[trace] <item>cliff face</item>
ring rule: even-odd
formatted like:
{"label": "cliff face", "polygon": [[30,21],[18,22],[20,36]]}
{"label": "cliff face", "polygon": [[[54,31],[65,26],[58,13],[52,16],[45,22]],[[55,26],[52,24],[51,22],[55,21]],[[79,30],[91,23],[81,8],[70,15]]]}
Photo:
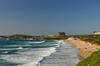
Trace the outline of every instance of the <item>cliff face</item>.
{"label": "cliff face", "polygon": [[80,53],[80,54],[84,59],[91,55],[92,53],[100,49],[100,45],[94,44],[80,40],[81,39],[76,39],[70,38],[66,41],[68,42],[74,46],[77,47]]}

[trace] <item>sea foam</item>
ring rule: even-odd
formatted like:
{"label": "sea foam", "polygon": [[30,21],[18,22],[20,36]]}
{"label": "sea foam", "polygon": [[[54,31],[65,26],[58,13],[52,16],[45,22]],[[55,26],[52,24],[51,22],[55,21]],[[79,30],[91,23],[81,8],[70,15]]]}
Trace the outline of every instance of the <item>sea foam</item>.
{"label": "sea foam", "polygon": [[[0,55],[0,59],[3,59],[7,61],[12,63],[16,63],[20,65],[17,66],[39,66],[40,64],[40,60],[41,62],[44,58],[45,57],[49,56],[53,53],[56,52],[56,47],[40,48],[31,48],[27,49],[22,47],[18,47],[20,48],[16,48],[22,51],[15,52],[18,54],[14,54],[8,55],[10,54],[6,55]],[[46,41],[40,41],[42,42],[38,41],[40,42],[29,42],[32,43],[43,43]],[[56,42],[58,44],[54,44],[54,45],[58,45],[56,46],[60,47],[58,46],[59,42],[60,41]],[[48,43],[49,45],[49,42]]]}
{"label": "sea foam", "polygon": [[39,41],[37,42],[28,42],[31,43],[44,43],[46,41]]}

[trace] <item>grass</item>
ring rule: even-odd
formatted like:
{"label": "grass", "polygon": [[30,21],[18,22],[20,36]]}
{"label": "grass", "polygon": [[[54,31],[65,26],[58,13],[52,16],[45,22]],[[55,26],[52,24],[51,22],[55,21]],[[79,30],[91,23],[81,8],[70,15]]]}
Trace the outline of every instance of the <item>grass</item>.
{"label": "grass", "polygon": [[14,34],[16,35],[7,36],[10,38],[32,38],[33,36],[21,34]]}
{"label": "grass", "polygon": [[[95,52],[90,56],[77,64],[77,66],[100,66],[100,50],[99,50]],[[75,35],[72,37],[76,37],[80,39],[81,40],[92,43],[93,44],[95,44],[100,45],[100,35]]]}
{"label": "grass", "polygon": [[47,36],[42,38],[45,38],[43,39],[53,40],[54,39],[58,40],[63,39],[68,39],[69,36]]}
{"label": "grass", "polygon": [[85,41],[95,44],[96,44],[100,45],[100,35],[75,35],[72,37],[77,37],[82,40]]}
{"label": "grass", "polygon": [[100,66],[100,50],[95,52],[92,54],[92,55],[82,61],[77,64],[77,66]]}

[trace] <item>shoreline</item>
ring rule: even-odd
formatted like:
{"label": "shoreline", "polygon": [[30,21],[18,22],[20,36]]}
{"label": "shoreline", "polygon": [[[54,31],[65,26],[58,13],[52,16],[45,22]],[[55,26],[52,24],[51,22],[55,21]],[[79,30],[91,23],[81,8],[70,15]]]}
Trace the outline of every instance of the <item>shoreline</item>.
{"label": "shoreline", "polygon": [[56,52],[51,55],[47,57],[45,57],[45,60],[41,61],[40,66],[76,66],[76,64],[82,60],[82,58],[79,53],[76,47],[74,47],[70,44],[67,42],[63,41],[60,43],[60,47],[58,47],[56,48]]}
{"label": "shoreline", "polygon": [[85,59],[90,56],[93,52],[98,51],[100,46],[99,46],[95,44],[90,43],[85,41],[83,41],[79,39],[75,40],[74,38],[70,38],[65,41],[72,45],[76,47],[77,48],[79,52],[81,57],[83,57],[83,59]]}

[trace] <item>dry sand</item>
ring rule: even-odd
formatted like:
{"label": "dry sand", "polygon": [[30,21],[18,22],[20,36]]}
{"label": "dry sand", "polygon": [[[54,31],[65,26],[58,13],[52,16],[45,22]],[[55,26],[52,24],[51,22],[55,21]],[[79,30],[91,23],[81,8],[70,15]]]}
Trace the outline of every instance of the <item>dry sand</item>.
{"label": "dry sand", "polygon": [[100,46],[95,44],[92,44],[88,42],[83,41],[79,39],[75,40],[74,38],[70,38],[66,41],[69,43],[78,48],[79,51],[81,56],[85,59],[86,58],[91,55],[91,54],[99,49],[100,49]]}

